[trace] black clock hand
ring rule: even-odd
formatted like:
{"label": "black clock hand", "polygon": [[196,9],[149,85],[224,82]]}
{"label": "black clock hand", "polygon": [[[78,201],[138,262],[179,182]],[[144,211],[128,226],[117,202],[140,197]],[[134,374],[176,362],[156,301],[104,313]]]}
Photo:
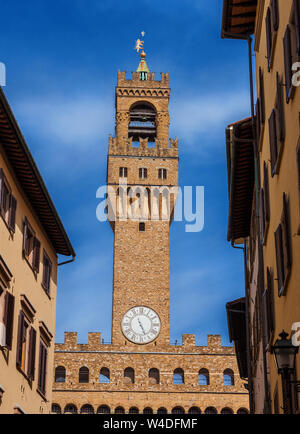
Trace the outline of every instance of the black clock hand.
{"label": "black clock hand", "polygon": [[141,322],[140,323],[140,319],[138,317],[138,321],[141,328],[145,336],[145,334],[146,334]]}

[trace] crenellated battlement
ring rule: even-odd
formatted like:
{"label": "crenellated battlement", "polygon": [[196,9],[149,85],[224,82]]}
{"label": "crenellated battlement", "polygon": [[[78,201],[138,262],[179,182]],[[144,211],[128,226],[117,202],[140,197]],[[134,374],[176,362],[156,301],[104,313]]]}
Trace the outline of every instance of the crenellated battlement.
{"label": "crenellated battlement", "polygon": [[132,72],[132,78],[130,79],[126,78],[126,71],[122,71],[118,70],[118,80],[117,87],[130,87],[153,88],[169,88],[169,73],[160,73],[161,77],[160,80],[155,80],[155,73],[153,72],[148,73],[146,80],[139,80],[139,72]]}
{"label": "crenellated battlement", "polygon": [[124,137],[115,137],[109,136],[109,155],[143,156],[158,157],[178,157],[178,138],[166,140],[162,139],[155,139],[155,146],[149,146],[147,137],[144,139],[140,138],[139,142],[139,146],[133,146],[132,138]]}
{"label": "crenellated battlement", "polygon": [[55,351],[74,351],[83,352],[81,351],[120,352],[125,353],[135,351],[143,353],[144,351],[149,352],[185,353],[222,354],[234,354],[234,348],[232,347],[222,346],[221,341],[221,335],[208,335],[208,341],[207,346],[198,346],[195,342],[195,334],[182,334],[182,344],[178,344],[178,343],[160,346],[153,345],[150,350],[149,346],[139,346],[138,351],[135,345],[115,345],[101,341],[101,332],[88,332],[88,344],[82,344],[77,342],[77,332],[65,332],[64,337],[64,343],[55,343]]}

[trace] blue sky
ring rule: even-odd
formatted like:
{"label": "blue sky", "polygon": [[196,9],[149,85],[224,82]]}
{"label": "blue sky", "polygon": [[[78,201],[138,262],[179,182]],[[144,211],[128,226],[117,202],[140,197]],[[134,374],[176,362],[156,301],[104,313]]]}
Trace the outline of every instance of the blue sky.
{"label": "blue sky", "polygon": [[62,343],[64,331],[78,331],[80,342],[87,342],[87,331],[101,331],[106,342],[111,339],[112,269],[113,263],[113,234],[108,223],[101,223],[96,220],[96,189],[105,183],[108,134],[114,134],[114,91],[118,69],[130,72],[137,68],[139,58],[133,47],[141,31],[145,31],[145,48],[149,69],[157,73],[169,71],[171,92],[170,107],[170,138],[178,136],[180,158],[179,175],[180,185],[203,185],[205,189],[205,226],[201,233],[185,233],[184,223],[174,222],[171,227],[170,246],[170,312],[171,342],[180,341],[182,333],[195,333],[197,345],[207,345],[207,334],[221,334],[223,345],[228,343],[225,303],[244,294],[242,252],[233,249],[226,240],[228,201],[224,129],[227,124],[249,115],[247,48],[244,42],[220,40],[222,0],[138,0],[55,0],[12,0],[1,4],[0,61],[7,65],[7,85],[4,90],[14,113],[56,206],[77,254],[76,262],[59,269],[57,308],[56,341]]}

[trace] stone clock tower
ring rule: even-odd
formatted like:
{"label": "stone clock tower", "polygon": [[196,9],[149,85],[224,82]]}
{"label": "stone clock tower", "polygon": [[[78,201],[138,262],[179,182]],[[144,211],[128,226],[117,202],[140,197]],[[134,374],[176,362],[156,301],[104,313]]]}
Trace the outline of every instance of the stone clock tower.
{"label": "stone clock tower", "polygon": [[119,72],[116,90],[116,133],[114,138],[110,137],[107,170],[107,181],[111,208],[116,211],[111,213],[111,224],[114,231],[114,260],[112,344],[156,346],[169,343],[169,231],[175,197],[174,190],[178,182],[178,141],[169,139],[169,113],[168,109],[170,93],[168,74],[161,74],[161,80],[155,81],[154,74],[149,72],[143,50],[137,72],[132,73],[132,79],[126,79],[125,72]]}
{"label": "stone clock tower", "polygon": [[[52,411],[56,413],[85,413],[146,414],[187,413],[191,414],[248,411],[248,394],[239,376],[234,347],[222,347],[220,335],[209,335],[207,346],[197,346],[193,334],[182,334],[182,343],[169,343],[169,232],[176,200],[178,180],[178,140],[169,139],[169,100],[170,94],[168,74],[161,74],[160,80],[155,80],[154,74],[148,70],[143,50],[137,71],[128,80],[125,73],[119,71],[116,92],[116,126],[115,137],[109,137],[107,169],[108,218],[114,233],[112,343],[102,341],[100,332],[88,333],[88,343],[77,343],[77,332],[66,332],[64,343],[55,343],[55,354]],[[225,372],[233,380],[228,387],[223,384]]]}

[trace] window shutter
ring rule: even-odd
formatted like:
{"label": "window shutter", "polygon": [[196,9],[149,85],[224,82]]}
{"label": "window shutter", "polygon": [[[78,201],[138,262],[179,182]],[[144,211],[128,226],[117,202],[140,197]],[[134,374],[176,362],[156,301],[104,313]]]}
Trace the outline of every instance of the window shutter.
{"label": "window shutter", "polygon": [[260,101],[260,120],[263,125],[265,122],[265,104],[264,85],[264,80],[263,73],[261,68],[259,68],[259,77],[260,95],[259,99]]}
{"label": "window shutter", "polygon": [[291,256],[291,240],[289,224],[289,210],[287,198],[285,192],[283,195],[283,208],[281,221],[282,231],[282,248],[283,252],[284,280],[284,285],[286,284],[291,268],[292,259]]}
{"label": "window shutter", "polygon": [[277,72],[276,79],[277,90],[276,97],[276,123],[277,141],[283,142],[285,138],[285,129],[284,114],[284,110],[282,92],[282,82],[278,73]]}
{"label": "window shutter", "polygon": [[29,353],[28,366],[28,377],[33,381],[34,379],[35,367],[35,363],[36,343],[36,332],[34,328],[32,326],[30,330],[29,343],[29,350],[28,355]]}
{"label": "window shutter", "polygon": [[28,229],[28,222],[26,217],[25,217],[23,229],[23,253],[26,257],[27,256],[29,252],[27,252],[27,245]]}
{"label": "window shutter", "polygon": [[266,32],[267,50],[268,67],[268,71],[270,72],[271,66],[271,60],[272,42],[271,21],[271,13],[270,8],[268,8],[266,18]]}
{"label": "window shutter", "polygon": [[45,346],[44,348],[44,358],[43,375],[43,390],[44,396],[46,393],[46,384],[47,368],[47,350]]}
{"label": "window shutter", "polygon": [[21,366],[22,360],[22,348],[24,333],[24,315],[23,311],[20,311],[19,315],[18,330],[17,350],[16,357],[16,362],[18,366]]}
{"label": "window shutter", "polygon": [[264,191],[261,187],[260,194],[260,211],[259,215],[260,219],[260,231],[261,243],[264,244],[265,230],[265,215],[264,202],[265,204],[264,195]]}
{"label": "window shutter", "polygon": [[4,189],[3,188],[4,178],[4,174],[2,169],[0,167],[0,213],[2,209],[3,199],[3,193]]}
{"label": "window shutter", "polygon": [[296,35],[297,51],[297,55],[300,56],[300,0],[294,0],[294,13],[295,31]]}
{"label": "window shutter", "polygon": [[278,0],[272,0],[271,6],[272,8],[272,19],[273,31],[277,31],[279,26],[279,17],[278,4]]}
{"label": "window shutter", "polygon": [[291,43],[291,34],[289,24],[286,29],[286,30],[283,41],[284,49],[284,56],[285,74],[286,96],[286,102],[289,103],[292,86],[292,64]]}
{"label": "window shutter", "polygon": [[276,117],[275,110],[273,109],[270,117],[268,123],[269,121],[269,134],[270,148],[271,162],[272,176],[274,175],[276,166],[277,158],[277,143],[276,122]]}
{"label": "window shutter", "polygon": [[267,269],[267,285],[266,289],[264,293],[264,297],[265,307],[267,327],[267,339],[269,343],[271,336],[271,335],[274,330],[275,326],[274,309],[274,299],[273,282],[273,278],[270,270],[268,266]]}
{"label": "window shutter", "polygon": [[15,232],[16,215],[17,201],[15,197],[11,194],[10,197],[10,209],[8,225],[10,229],[14,232]]}
{"label": "window shutter", "polygon": [[43,376],[43,370],[44,362],[43,364],[44,353],[43,348],[44,348],[42,343],[40,343],[39,360],[39,370],[38,383],[38,387],[41,392],[42,392],[42,388],[43,380],[42,382]]}
{"label": "window shutter", "polygon": [[281,225],[280,223],[276,230],[275,235],[275,240],[276,258],[277,272],[278,292],[278,296],[281,296],[282,294],[284,282],[283,271],[283,267],[282,246],[282,230]]}
{"label": "window shutter", "polygon": [[256,127],[257,141],[260,142],[261,130],[261,121],[260,104],[260,100],[261,99],[257,98],[256,107],[255,114],[256,112]]}
{"label": "window shutter", "polygon": [[268,169],[266,162],[264,162],[264,179],[263,183],[264,189],[264,202],[265,218],[265,222],[268,223],[269,223],[270,219],[270,205],[269,188]]}
{"label": "window shutter", "polygon": [[5,298],[4,322],[4,323],[6,331],[6,346],[10,351],[12,348],[13,326],[14,318],[14,310],[15,298],[11,293],[7,292]]}
{"label": "window shutter", "polygon": [[35,236],[34,240],[34,244],[33,261],[33,266],[34,270],[38,273],[39,272],[40,258],[40,242]]}

